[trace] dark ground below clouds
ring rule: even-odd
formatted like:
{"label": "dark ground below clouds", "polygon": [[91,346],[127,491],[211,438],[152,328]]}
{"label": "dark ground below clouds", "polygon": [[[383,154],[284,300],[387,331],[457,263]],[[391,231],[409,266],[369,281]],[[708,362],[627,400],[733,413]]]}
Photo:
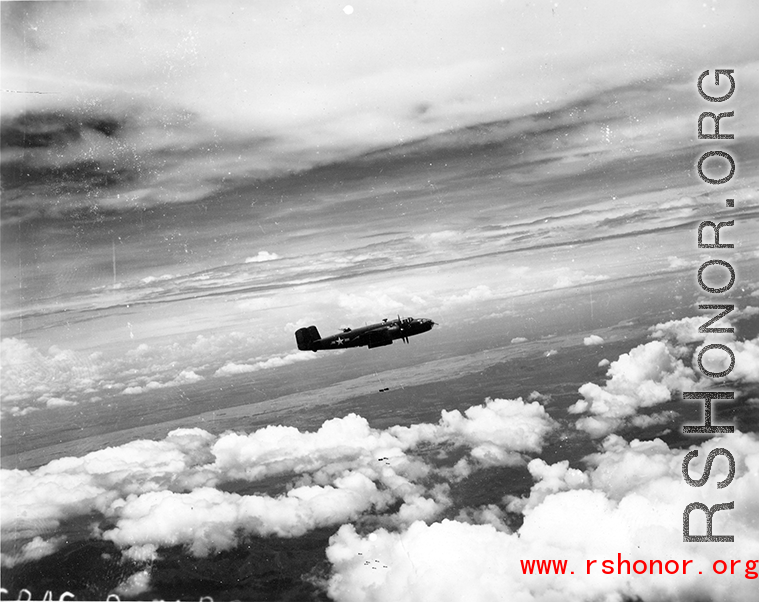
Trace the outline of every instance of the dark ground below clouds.
{"label": "dark ground below clouds", "polygon": [[[213,600],[241,600],[255,602],[286,601],[329,601],[320,584],[325,583],[330,571],[325,552],[329,539],[338,527],[327,529],[318,529],[304,536],[292,539],[249,537],[236,548],[203,558],[192,558],[180,546],[160,549],[160,558],[150,564],[150,589],[139,595],[137,599],[196,600],[209,595]],[[70,592],[76,600],[104,600],[129,576],[143,569],[146,565],[123,559],[118,548],[110,542],[87,540],[68,544],[51,556],[10,569],[2,568],[2,585],[9,593],[2,598],[18,600],[22,589],[30,590],[34,599],[42,599],[48,590],[56,600],[65,592]],[[120,599],[131,599],[130,595],[120,595]]]}

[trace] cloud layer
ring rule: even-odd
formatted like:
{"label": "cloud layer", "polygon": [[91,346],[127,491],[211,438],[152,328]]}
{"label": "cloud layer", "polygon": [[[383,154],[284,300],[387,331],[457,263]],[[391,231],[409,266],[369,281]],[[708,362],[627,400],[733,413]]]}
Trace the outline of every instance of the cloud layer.
{"label": "cloud layer", "polygon": [[[356,414],[326,421],[316,432],[302,432],[292,427],[270,426],[250,434],[227,433],[217,437],[199,429],[179,429],[160,441],[136,441],[76,458],[62,458],[33,471],[2,470],[3,491],[13,491],[13,497],[3,496],[3,536],[14,540],[35,541],[35,550],[54,551],[51,537],[64,521],[97,513],[111,526],[94,528],[98,536],[115,542],[137,560],[152,557],[159,546],[184,545],[198,557],[236,546],[241,533],[295,537],[320,526],[346,523],[370,511],[383,515],[394,502],[398,507],[385,519],[393,524],[407,524],[415,520],[431,520],[450,504],[447,480],[461,478],[478,467],[524,464],[523,454],[537,454],[554,424],[539,403],[495,398],[463,412],[443,412],[439,422],[377,430]],[[280,495],[245,495],[224,490],[223,484],[236,481],[255,482],[276,476],[285,490]],[[467,451],[454,468],[436,468],[427,457],[429,445],[440,451],[460,448]],[[19,558],[8,557],[11,564]]]}
{"label": "cloud layer", "polygon": [[[728,490],[718,493],[713,484],[697,490],[683,483],[680,467],[682,450],[671,450],[661,440],[628,443],[614,435],[604,441],[603,451],[588,458],[588,471],[568,470],[565,462],[550,466],[541,460],[532,460],[530,470],[537,482],[522,504],[524,523],[514,534],[487,524],[476,525],[447,520],[430,524],[417,522],[402,531],[379,530],[360,536],[352,525],[343,525],[331,540],[327,555],[335,568],[327,589],[334,600],[369,601],[420,601],[447,599],[490,600],[505,595],[522,602],[615,600],[627,597],[648,600],[745,600],[756,591],[756,572],[747,569],[747,560],[758,561],[759,527],[756,517],[759,507],[751,489],[759,473],[759,440],[755,435],[739,434],[698,445],[700,463],[693,463],[691,470],[702,470],[703,459],[714,447],[725,446],[735,455],[737,477]],[[682,513],[686,505],[696,500],[710,504],[729,499],[735,501],[736,510],[714,518],[714,533],[734,534],[736,539],[728,550],[732,559],[741,559],[734,575],[714,575],[713,563],[726,557],[727,551],[716,544],[682,544]],[[685,575],[649,574],[602,574],[601,561],[612,560],[616,571],[618,555],[632,564],[635,560],[676,560],[682,568],[683,559],[692,560]],[[522,561],[533,559],[567,559],[566,575],[523,574]],[[712,482],[724,477],[725,467],[716,467]],[[699,527],[694,512],[693,533],[704,531]],[[588,570],[588,560],[597,560]]]}
{"label": "cloud layer", "polygon": [[[161,441],[137,441],[74,458],[61,458],[33,471],[2,470],[3,503],[2,508],[3,536],[14,548],[2,558],[7,567],[52,554],[65,543],[59,532],[71,520],[91,517],[90,536],[114,542],[126,557],[146,567],[122,583],[123,592],[150,591],[151,565],[165,547],[181,545],[193,556],[203,557],[236,547],[248,536],[298,537],[320,527],[337,527],[326,551],[332,570],[323,586],[334,600],[388,600],[491,599],[504,593],[525,602],[560,599],[575,602],[638,597],[645,600],[745,600],[753,594],[759,545],[759,506],[753,489],[759,474],[759,437],[754,433],[725,434],[689,448],[699,452],[688,468],[692,479],[702,474],[710,451],[726,447],[735,459],[735,478],[725,490],[715,486],[728,475],[728,463],[718,457],[705,487],[691,487],[683,480],[681,464],[686,451],[660,441],[626,441],[613,430],[671,422],[675,416],[665,413],[648,415],[638,412],[668,400],[677,389],[698,384],[692,366],[694,352],[712,336],[698,333],[699,320],[688,318],[651,327],[652,339],[609,362],[606,384],[580,387],[584,398],[572,408],[589,414],[574,425],[594,437],[598,450],[572,465],[567,459],[550,463],[539,456],[559,424],[548,415],[540,393],[523,399],[489,399],[462,412],[442,410],[439,421],[376,429],[356,413],[328,420],[312,433],[274,424],[251,433],[231,432],[216,436],[201,429],[176,429]],[[499,502],[470,506],[459,503],[453,489],[483,470],[525,466],[534,482],[525,495],[504,494]],[[713,533],[735,535],[728,553],[718,544],[682,543],[682,510],[693,501],[710,505],[732,501],[736,508],[715,514]],[[619,560],[678,562],[677,574],[602,574],[604,559],[616,566]],[[567,560],[566,575],[528,574],[523,561]],[[720,335],[739,354],[753,354],[758,342]],[[704,515],[696,510],[691,518],[691,534],[705,533]],[[738,561],[734,574],[720,574],[719,560]],[[750,371],[737,377],[736,383],[754,382]],[[754,309],[737,312],[737,319],[753,317]],[[267,493],[245,491],[266,482]],[[564,433],[561,444],[585,435]],[[683,575],[683,559],[692,561]]]}
{"label": "cloud layer", "polygon": [[100,400],[102,395],[117,393],[135,395],[158,389],[193,384],[207,379],[268,370],[317,358],[313,353],[301,352],[282,353],[263,357],[254,355],[256,348],[260,346],[260,338],[238,332],[226,334],[199,335],[188,342],[173,342],[165,344],[143,343],[133,347],[120,357],[107,357],[102,353],[82,353],[53,346],[45,354],[22,339],[8,338],[0,340],[0,359],[3,369],[2,414],[21,416],[33,411],[75,405],[83,402]]}
{"label": "cloud layer", "polygon": [[[656,406],[671,400],[673,396],[685,390],[698,390],[710,386],[712,381],[704,376],[698,362],[699,356],[706,345],[713,344],[723,345],[731,351],[735,360],[734,368],[723,380],[733,386],[743,383],[750,384],[759,382],[759,336],[749,340],[737,340],[735,333],[700,333],[699,328],[709,319],[705,317],[689,317],[658,324],[649,329],[654,340],[638,346],[608,364],[606,383],[602,385],[587,382],[578,391],[584,397],[569,408],[571,414],[589,414],[576,421],[576,428],[588,432],[593,438],[600,438],[614,432],[627,423],[643,427],[667,422],[672,417],[669,413],[638,415],[639,410]],[[723,349],[714,357],[705,355],[702,361],[704,367],[716,373],[729,368],[730,356]],[[733,317],[739,320],[754,315],[753,306],[738,311]],[[712,328],[727,328],[731,322],[721,321]],[[584,338],[585,345],[592,344],[593,336]]]}
{"label": "cloud layer", "polygon": [[[656,135],[658,145],[679,129],[669,90],[656,108],[648,104],[651,94],[634,92],[646,80],[674,87],[714,58],[739,66],[756,59],[757,45],[748,24],[757,7],[747,0],[730,0],[712,8],[679,1],[665,7],[649,0],[632,10],[595,0],[583,6],[536,6],[480,0],[465,6],[428,0],[412,5],[396,0],[380,5],[366,5],[347,16],[338,5],[304,7],[299,1],[252,7],[237,1],[182,7],[131,2],[30,3],[3,8],[3,138],[5,194],[4,217],[30,219],[72,213],[93,217],[126,208],[208,201],[254,179],[354,158],[368,152],[504,119],[512,135],[525,133],[509,122],[526,118],[540,126],[535,133],[560,131],[561,136],[547,136],[540,154],[558,159],[581,139],[584,152],[609,159],[633,144],[638,152]],[[594,98],[609,93],[633,93],[632,103],[657,117],[655,125],[614,110],[608,101],[602,120],[590,109]],[[570,123],[547,123],[552,111],[573,102]],[[482,143],[483,135],[477,128],[452,146]],[[707,49],[691,43],[701,35],[714,41]],[[567,160],[558,170],[572,168]]]}

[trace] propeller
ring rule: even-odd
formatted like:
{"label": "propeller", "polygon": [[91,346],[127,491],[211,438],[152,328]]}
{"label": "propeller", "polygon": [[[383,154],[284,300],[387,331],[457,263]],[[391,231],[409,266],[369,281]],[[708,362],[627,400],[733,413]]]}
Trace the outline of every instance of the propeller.
{"label": "propeller", "polygon": [[404,325],[403,327],[404,322],[401,318],[399,314],[398,313],[399,334],[403,335],[402,336],[402,339],[404,343],[408,344],[409,342],[408,336],[404,336]]}

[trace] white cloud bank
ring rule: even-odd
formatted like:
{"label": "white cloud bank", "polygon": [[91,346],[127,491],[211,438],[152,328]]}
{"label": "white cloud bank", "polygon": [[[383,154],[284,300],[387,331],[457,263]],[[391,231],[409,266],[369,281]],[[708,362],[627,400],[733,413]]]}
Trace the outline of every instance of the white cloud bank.
{"label": "white cloud bank", "polygon": [[[731,333],[700,333],[699,329],[710,317],[689,317],[658,324],[650,329],[653,340],[638,346],[608,364],[607,379],[604,384],[586,383],[578,389],[583,398],[569,408],[571,414],[589,414],[576,421],[576,427],[596,438],[604,437],[630,422],[638,427],[666,421],[666,415],[638,416],[639,410],[667,402],[678,392],[708,386],[714,382],[704,377],[698,363],[698,356],[707,344],[719,344],[728,347],[735,358],[735,367],[725,378],[725,383],[759,383],[759,337],[741,342]],[[704,354],[702,365],[713,373],[728,369],[730,358],[725,351],[711,350]],[[749,308],[738,312],[738,319],[752,315],[753,311]],[[712,328],[729,326],[727,320],[712,324]],[[586,345],[591,343],[592,336],[583,340]]]}
{"label": "white cloud bank", "polygon": [[260,251],[254,256],[248,257],[245,259],[245,263],[258,263],[272,261],[280,258],[276,253],[271,253],[267,251]]}
{"label": "white cloud bank", "polygon": [[68,396],[80,394],[96,386],[107,378],[101,353],[85,354],[53,346],[45,352],[41,352],[24,341],[16,338],[4,338],[0,343],[0,365],[2,365],[2,387],[3,411],[18,414],[26,410],[44,407],[60,407],[74,403]]}
{"label": "white cloud bank", "polygon": [[[682,450],[671,450],[661,440],[627,443],[615,435],[605,440],[602,452],[588,458],[589,471],[569,469],[566,462],[550,465],[534,459],[528,467],[537,481],[526,500],[512,500],[512,508],[521,507],[525,515],[523,524],[515,534],[486,523],[477,525],[447,520],[429,525],[417,521],[404,530],[394,532],[382,529],[361,537],[352,525],[343,525],[331,539],[327,554],[334,569],[327,588],[331,597],[338,601],[364,602],[515,599],[521,602],[582,602],[639,599],[648,601],[749,600],[756,595],[756,572],[747,571],[747,560],[759,561],[759,502],[752,492],[759,474],[759,439],[756,435],[736,434],[703,444],[690,474],[701,474],[704,458],[714,447],[725,446],[736,459],[736,478],[727,490],[717,490],[713,483],[725,476],[725,467],[715,462],[713,477],[703,489],[695,489],[683,482],[681,471]],[[715,515],[714,534],[735,534],[733,544],[682,543],[682,519],[684,507],[695,500],[710,504],[734,499],[736,510]],[[618,555],[632,564],[635,560],[676,560],[680,569],[677,575],[602,574],[602,560],[612,560],[616,571]],[[523,574],[522,560],[567,559],[568,565],[564,575]],[[714,575],[713,562],[722,559],[741,559],[734,575]],[[703,515],[695,512],[692,533],[703,533]],[[683,559],[693,560],[682,575]],[[588,560],[597,560],[588,574]]]}
{"label": "white cloud bank", "polygon": [[[293,538],[321,526],[341,525],[326,551],[333,570],[326,586],[333,600],[488,600],[506,596],[519,602],[623,600],[673,601],[709,600],[735,602],[751,599],[757,589],[748,562],[759,562],[759,500],[755,493],[759,470],[759,435],[736,433],[702,443],[690,468],[691,478],[702,474],[708,452],[720,446],[729,449],[736,461],[735,480],[724,490],[714,486],[728,474],[725,460],[718,457],[707,485],[697,489],[684,482],[680,468],[686,450],[670,449],[662,440],[626,442],[617,435],[605,436],[599,452],[586,457],[584,470],[535,458],[526,465],[535,483],[525,497],[505,496],[502,503],[459,509],[455,520],[439,519],[453,504],[450,485],[484,467],[525,463],[524,454],[539,454],[546,438],[556,426],[534,392],[527,400],[492,399],[463,411],[442,411],[439,422],[375,429],[355,413],[326,421],[316,432],[302,432],[292,427],[270,426],[251,433],[226,433],[218,437],[200,429],[173,430],[163,441],[138,441],[75,458],[63,458],[33,471],[1,471],[3,536],[18,543],[15,553],[3,556],[5,566],[51,554],[63,543],[57,531],[65,520],[94,514],[108,518],[106,530],[92,532],[119,545],[131,560],[150,562],[162,546],[183,545],[196,557],[235,547],[246,533]],[[577,423],[598,436],[629,422],[641,426],[671,421],[672,414],[638,415],[638,410],[668,399],[674,389],[696,382],[693,370],[685,364],[702,341],[695,336],[692,319],[657,325],[652,331],[657,339],[639,346],[610,363],[605,385],[584,385],[587,416]],[[695,501],[710,505],[733,501],[736,509],[715,514],[714,533],[735,535],[732,545],[682,543],[683,508]],[[677,560],[677,575],[602,575],[604,559],[617,565],[617,553],[625,560]],[[281,493],[248,495],[221,489],[229,481],[256,482],[266,478],[279,478]],[[568,560],[567,575],[523,574],[522,560]],[[350,522],[372,513],[383,527],[361,534]],[[150,574],[142,571],[123,583],[123,592],[148,588]],[[740,559],[735,574],[714,575],[715,561]],[[508,512],[523,514],[524,523],[514,532],[504,520]],[[465,452],[453,466],[439,466],[454,446]],[[691,533],[704,534],[704,514],[693,512]],[[735,343],[736,352],[754,349],[756,340]],[[683,559],[693,561],[682,575]]]}
{"label": "white cloud bank", "polygon": [[294,353],[275,356],[265,359],[258,360],[251,364],[245,363],[228,362],[214,373],[214,376],[219,377],[255,372],[268,369],[280,367],[304,361],[315,359],[316,355],[311,352],[296,352]]}
{"label": "white cloud bank", "polygon": [[53,409],[71,406],[117,392],[127,395],[135,395],[158,389],[193,384],[212,376],[222,377],[277,368],[303,361],[316,359],[316,354],[305,352],[284,353],[255,357],[254,353],[261,347],[260,339],[252,335],[234,332],[220,334],[200,335],[186,341],[175,341],[165,344],[139,344],[118,357],[107,357],[100,352],[82,353],[53,346],[44,353],[23,339],[7,338],[0,340],[0,364],[3,370],[2,413],[17,416],[43,409]]}
{"label": "white cloud bank", "polygon": [[584,398],[569,408],[570,413],[579,413],[588,412],[592,415],[578,419],[577,428],[588,432],[595,437],[607,435],[623,424],[627,418],[635,415],[639,409],[649,407],[669,401],[674,390],[681,390],[696,380],[692,370],[684,365],[662,341],[653,341],[639,346],[624,354],[610,364],[607,373],[608,378],[603,386],[587,383],[580,387],[579,392]]}
{"label": "white cloud bank", "polygon": [[[94,452],[80,458],[61,458],[33,471],[2,470],[0,476],[3,491],[13,493],[2,497],[2,529],[6,540],[35,541],[35,551],[55,551],[54,539],[48,539],[66,520],[96,514],[106,517],[113,526],[97,534],[118,544],[133,559],[150,560],[159,547],[183,544],[198,557],[236,546],[243,533],[296,537],[318,527],[344,523],[372,510],[385,515],[388,524],[404,525],[417,520],[432,520],[450,504],[448,479],[464,476],[477,467],[523,463],[522,453],[540,453],[544,437],[555,427],[540,403],[503,399],[488,400],[463,412],[443,411],[439,422],[376,430],[357,414],[326,421],[316,432],[302,432],[292,427],[270,426],[249,434],[231,433],[215,436],[200,429],[177,429],[160,441],[138,441]],[[268,477],[280,477],[287,490],[279,495],[244,495],[220,490],[219,485],[232,480],[256,481]],[[469,451],[453,469],[439,469],[426,460],[422,447],[465,447]],[[18,561],[18,555],[3,556],[7,565]],[[387,516],[390,505],[398,506]]]}

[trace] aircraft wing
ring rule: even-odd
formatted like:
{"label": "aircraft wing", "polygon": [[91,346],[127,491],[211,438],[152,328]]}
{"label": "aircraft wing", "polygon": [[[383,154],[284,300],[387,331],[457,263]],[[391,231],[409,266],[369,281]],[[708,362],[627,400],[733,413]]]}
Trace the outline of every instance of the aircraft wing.
{"label": "aircraft wing", "polygon": [[368,348],[373,348],[392,344],[393,340],[388,328],[378,328],[367,333]]}

